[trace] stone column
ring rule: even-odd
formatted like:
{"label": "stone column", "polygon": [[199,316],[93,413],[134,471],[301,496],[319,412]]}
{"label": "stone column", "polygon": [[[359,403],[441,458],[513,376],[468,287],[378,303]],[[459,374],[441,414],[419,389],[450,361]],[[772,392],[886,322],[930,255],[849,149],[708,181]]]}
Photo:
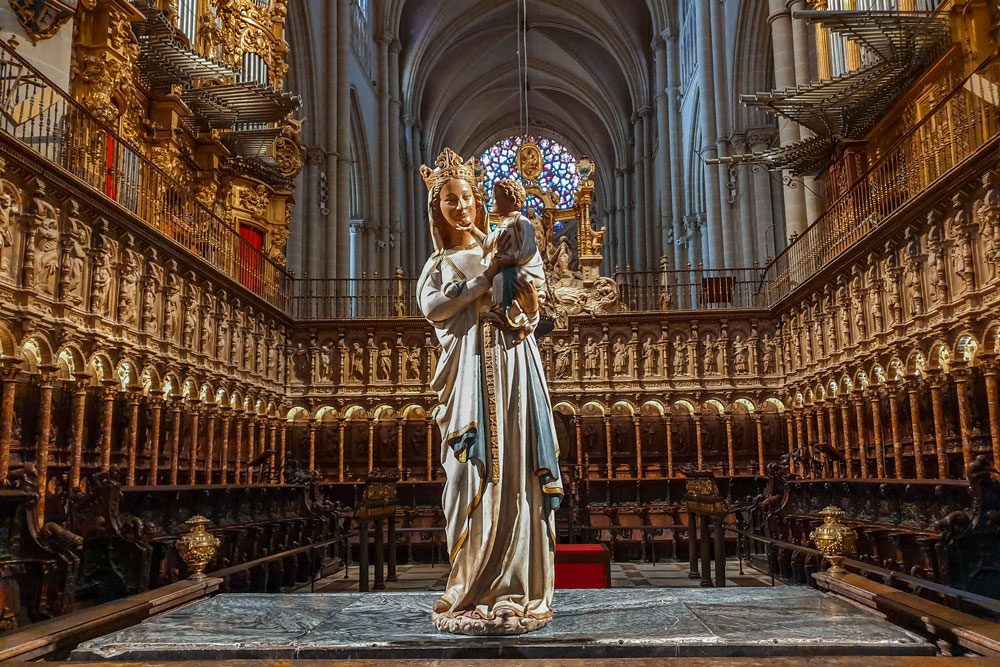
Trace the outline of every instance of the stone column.
{"label": "stone column", "polygon": [[939,370],[928,371],[928,377],[931,395],[932,411],[934,422],[935,445],[938,472],[936,476],[940,479],[947,479],[949,475],[947,455],[945,448],[945,424],[942,400],[942,385],[944,380]]}
{"label": "stone column", "polygon": [[196,483],[198,455],[199,455],[199,431],[201,408],[200,400],[194,399],[191,402],[190,437],[189,442],[188,484],[193,485]]}
{"label": "stone column", "polygon": [[582,465],[583,461],[582,452],[582,444],[581,421],[581,417],[574,417],[573,420],[576,436],[576,461],[577,465]]}
{"label": "stone column", "polygon": [[[805,439],[803,424],[803,413],[806,409],[800,407],[794,411],[795,419],[796,441],[799,448],[804,450],[808,449],[808,444]],[[805,461],[801,459],[798,467],[799,473],[802,477],[806,476]]]}
{"label": "stone column", "polygon": [[399,475],[399,479],[403,480],[403,442],[405,421],[401,418],[396,419],[397,425],[397,468]]}
{"label": "stone column", "polygon": [[231,413],[232,409],[228,406],[220,406],[221,419],[220,468],[220,484],[226,484],[228,480],[229,441]]}
{"label": "stone column", "polygon": [[764,449],[764,442],[762,428],[762,417],[758,414],[754,414],[753,418],[755,426],[757,442],[758,462],[758,469],[759,475],[764,476],[765,474]]}
{"label": "stone column", "polygon": [[875,451],[877,476],[880,480],[885,478],[884,448],[882,437],[882,427],[879,394],[877,392],[870,390],[869,395],[870,407],[872,416],[873,434],[873,439]]}
{"label": "stone column", "polygon": [[[972,449],[969,404],[969,371],[964,361],[955,361],[951,373],[955,384],[958,404],[963,461],[963,467],[966,471],[972,460]],[[994,460],[994,468],[999,464]]]}
{"label": "stone column", "polygon": [[37,379],[39,390],[39,420],[37,454],[38,496],[36,507],[37,526],[43,526],[45,522],[45,506],[50,452],[52,401],[53,386],[55,367],[41,368]]}
{"label": "stone column", "polygon": [[288,424],[287,420],[281,420],[279,450],[279,484],[285,484],[285,466],[287,447],[286,439]]}
{"label": "stone column", "polygon": [[666,437],[667,469],[667,473],[668,477],[673,477],[674,471],[672,434],[671,427],[671,417],[668,415],[664,415],[663,421]]}
{"label": "stone column", "polygon": [[350,248],[343,240],[348,238],[348,229],[350,213],[349,180],[351,161],[350,81],[349,66],[351,58],[351,35],[353,28],[353,22],[347,18],[351,15],[350,0],[336,0],[336,14],[338,18],[336,29],[336,155],[337,161],[335,199],[335,215],[330,223],[336,226],[338,242],[336,247],[337,255],[336,269],[338,278],[347,278],[350,265]]}
{"label": "stone column", "polygon": [[156,487],[159,468],[161,417],[163,402],[163,392],[159,390],[151,390],[148,394],[149,415],[151,421],[149,439],[145,444],[149,458],[149,478],[146,484]]}
{"label": "stone column", "polygon": [[630,252],[628,256],[636,270],[645,270],[645,255],[644,251],[646,227],[646,207],[647,203],[644,192],[645,168],[643,157],[644,140],[643,123],[643,115],[647,112],[644,107],[631,116],[633,127],[633,178],[632,189],[635,205],[633,222],[627,230],[630,241]]}
{"label": "stone column", "polygon": [[373,419],[369,418],[368,423],[368,472],[371,473],[374,468],[374,433],[375,423]]}
{"label": "stone column", "polygon": [[907,387],[911,411],[911,423],[913,438],[913,446],[916,475],[916,479],[925,479],[925,474],[923,456],[923,436],[920,418],[919,401],[919,382],[911,382]]}
{"label": "stone column", "polygon": [[100,460],[101,471],[106,472],[110,470],[112,441],[113,413],[114,401],[119,390],[118,382],[110,380],[102,381],[102,398]]}
{"label": "stone column", "polygon": [[137,387],[129,390],[127,394],[129,412],[128,423],[128,429],[125,446],[127,457],[127,476],[126,486],[134,486],[136,479],[136,466],[138,443],[138,421],[139,405],[141,401],[141,390]]}
{"label": "stone column", "polygon": [[[754,200],[754,219],[757,236],[757,259],[761,261],[762,265],[766,263],[767,259],[775,257],[780,246],[777,242],[777,236],[779,232],[774,225],[773,218],[774,212],[772,207],[770,174],[767,170],[759,167],[748,167],[752,176]],[[751,152],[763,152],[769,148],[774,132],[772,128],[749,130],[746,138],[747,146]],[[767,239],[769,232],[771,236],[771,242]]]}
{"label": "stone column", "polygon": [[374,39],[376,55],[376,65],[375,76],[377,84],[375,89],[377,106],[377,117],[375,123],[377,160],[373,166],[375,170],[375,207],[377,211],[377,240],[382,248],[376,251],[376,263],[372,269],[382,276],[391,276],[389,264],[389,175],[390,171],[388,125],[389,127],[389,46],[391,40],[389,34],[377,34]]}
{"label": "stone column", "polygon": [[640,418],[637,416],[633,416],[632,419],[636,441],[636,459],[637,463],[636,474],[636,478],[643,478],[642,443],[640,425]]}
{"label": "stone column", "polygon": [[339,447],[338,445],[338,482],[344,482],[344,453],[346,444],[345,437],[345,420],[341,419],[338,422]]}
{"label": "stone column", "polygon": [[248,415],[246,423],[247,440],[247,444],[245,478],[245,484],[253,484],[253,473],[251,465],[256,455],[257,415]]}
{"label": "stone column", "polygon": [[[672,220],[675,243],[681,240],[685,234],[684,225],[684,169],[683,142],[681,138],[681,125],[679,96],[680,82],[680,61],[677,31],[665,34],[667,41],[667,102],[669,117],[669,158],[672,201],[671,200]],[[674,245],[674,268],[680,269],[690,262],[689,249],[684,245]]]}
{"label": "stone column", "polygon": [[[277,454],[278,450],[278,446],[276,445],[277,433],[279,418],[277,417],[270,418],[269,441],[269,448]],[[275,466],[280,468],[281,462],[284,459],[279,455],[278,461],[276,462]],[[270,484],[273,478],[269,479],[265,481]]]}
{"label": "stone column", "polygon": [[317,422],[315,420],[311,420],[308,427],[309,437],[309,471],[315,471],[316,437]]}
{"label": "stone column", "polygon": [[0,364],[0,384],[2,384],[2,397],[0,397],[0,480],[6,479],[9,470],[11,455],[14,414],[14,397],[16,386],[16,379],[19,372],[17,365],[21,361],[12,359],[4,359]]}
{"label": "stone column", "polygon": [[858,441],[858,457],[860,464],[860,473],[862,478],[870,478],[869,469],[866,435],[865,433],[864,404],[863,398],[860,393],[854,399]]}
{"label": "stone column", "polygon": [[894,470],[895,478],[899,479],[903,479],[903,464],[902,445],[897,400],[897,391],[895,386],[891,385],[887,389],[890,405],[891,434],[893,442],[894,462]]}
{"label": "stone column", "polygon": [[[699,69],[699,104],[702,139],[702,160],[710,160],[718,157],[718,143],[714,59],[716,57],[713,37],[711,11],[713,2],[695,2],[695,19],[697,23],[697,37]],[[704,263],[706,268],[723,268],[725,260],[722,221],[722,208],[719,187],[719,165],[704,165],[705,179],[705,209],[707,220],[708,256]]]}
{"label": "stone column", "polygon": [[695,423],[696,433],[696,443],[697,465],[698,470],[704,470],[703,455],[702,431],[701,429],[701,416],[696,414],[693,417]]}
{"label": "stone column", "polygon": [[668,230],[672,230],[672,180],[670,176],[669,147],[669,117],[667,93],[667,55],[666,42],[660,34],[653,38],[655,85],[654,97],[656,108],[657,132],[656,167],[656,188],[659,204],[658,224],[660,229],[659,242],[663,255],[674,261],[673,248],[668,247]]}
{"label": "stone column", "polygon": [[173,415],[170,438],[171,442],[170,465],[170,485],[178,485],[179,461],[180,437],[181,432],[182,408],[185,399],[181,396],[173,396],[172,411]]}
{"label": "stone column", "polygon": [[389,198],[388,205],[388,221],[395,236],[391,241],[391,247],[387,249],[390,264],[386,277],[391,276],[397,267],[401,267],[402,232],[399,197],[400,193],[399,170],[400,165],[399,146],[399,131],[401,116],[401,101],[399,97],[399,56],[401,45],[399,39],[394,39],[389,43],[388,77],[389,102],[387,111],[388,135],[388,145],[387,149]]}
{"label": "stone column", "polygon": [[843,396],[839,401],[841,415],[842,427],[843,448],[842,452],[846,460],[845,466],[846,470],[845,474],[847,478],[854,478],[855,474],[852,448],[849,433],[850,419],[849,404],[848,406],[849,399]]}
{"label": "stone column", "polygon": [[626,212],[628,203],[625,191],[625,173],[623,169],[617,167],[614,171],[615,180],[616,198],[618,206],[616,213],[614,256],[614,265],[624,271],[626,263],[626,234],[627,224]]}
{"label": "stone column", "polygon": [[205,456],[205,483],[209,485],[213,483],[214,452],[215,436],[216,406],[206,406],[206,433]]}
{"label": "stone column", "polygon": [[995,353],[981,353],[981,364],[984,376],[987,398],[994,467],[1000,465],[1000,369],[997,364],[997,359]]}
{"label": "stone column", "polygon": [[[775,88],[781,90],[794,87],[796,82],[794,43],[791,18],[791,13],[785,4],[785,0],[768,0],[770,14],[768,18],[771,27],[773,55],[775,74]],[[785,183],[783,190],[784,196],[786,233],[790,236],[802,234],[806,227],[806,217],[804,189],[800,178],[791,176],[790,172],[784,171]],[[800,140],[799,126],[793,122],[784,122],[779,124],[781,146],[787,146]],[[710,43],[707,48],[713,48]]]}
{"label": "stone column", "polygon": [[[830,399],[830,403],[827,407],[830,435],[829,445],[835,450],[841,450],[838,446],[837,413],[835,399]],[[833,467],[833,476],[840,477],[842,473],[842,469],[836,462]]]}
{"label": "stone column", "polygon": [[[716,268],[723,266],[730,268],[748,264],[742,264],[741,247],[743,242],[733,207],[728,201],[729,193],[728,184],[730,179],[728,165],[715,165],[710,168],[715,174],[718,186],[720,221],[720,235],[723,248],[722,265],[714,264],[707,268]],[[730,79],[727,66],[727,58],[722,50],[717,50],[713,48],[712,58],[716,131],[716,154],[720,157],[728,157],[731,153],[729,138],[733,131],[729,119],[729,99],[732,93],[729,88]],[[725,44],[727,37],[725,33],[724,4],[717,2],[709,2],[712,27],[712,45]]]}
{"label": "stone column", "polygon": [[[785,414],[788,451],[790,455],[795,450],[795,440],[794,417],[793,412],[791,411]],[[789,456],[789,472],[794,474],[794,465]]]}
{"label": "stone column", "polygon": [[233,483],[239,483],[241,480],[241,475],[242,439],[245,422],[245,412],[241,411],[237,411],[235,421],[235,436],[233,456],[234,462]]}
{"label": "stone column", "polygon": [[433,440],[433,435],[432,430],[435,422],[431,419],[426,419],[426,445],[427,467],[426,477],[427,481],[432,481],[433,477],[433,458],[432,454]]}
{"label": "stone column", "polygon": [[606,462],[607,474],[607,478],[609,479],[613,478],[613,473],[611,425],[610,417],[605,415],[603,418],[605,428],[606,442],[606,454],[607,458]]}
{"label": "stone column", "polygon": [[726,429],[728,464],[728,475],[735,475],[733,434],[732,429],[732,416],[727,414],[723,417]]}
{"label": "stone column", "polygon": [[[805,0],[786,0],[786,4],[792,15],[792,30],[794,51],[795,77],[797,86],[808,86],[812,79],[810,71],[810,44],[813,40],[809,33],[809,27],[805,19],[794,18],[795,13],[800,12],[807,9]],[[822,184],[812,177],[805,177],[804,182],[804,194],[807,216],[807,223],[811,224],[823,213],[824,205],[823,199],[820,195]],[[814,135],[809,129],[799,127],[800,138],[805,139]]]}
{"label": "stone column", "polygon": [[72,491],[80,488],[85,417],[85,408],[88,383],[91,377],[84,373],[75,373],[74,378],[74,388],[72,404],[71,441],[71,464],[69,480],[69,486]]}

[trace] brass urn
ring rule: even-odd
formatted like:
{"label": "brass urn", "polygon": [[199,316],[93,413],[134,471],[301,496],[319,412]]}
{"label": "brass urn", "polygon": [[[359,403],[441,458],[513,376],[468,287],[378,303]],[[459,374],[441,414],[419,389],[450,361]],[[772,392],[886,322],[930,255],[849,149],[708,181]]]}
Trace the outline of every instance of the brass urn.
{"label": "brass urn", "polygon": [[207,532],[206,528],[210,522],[207,518],[196,514],[184,523],[190,526],[190,532],[185,535],[177,541],[176,546],[181,558],[191,572],[190,579],[198,579],[205,578],[204,570],[213,559],[220,544],[220,540]]}
{"label": "brass urn", "polygon": [[853,553],[857,535],[854,530],[840,523],[840,519],[845,516],[846,512],[834,506],[828,506],[819,513],[824,519],[824,524],[816,528],[810,535],[817,548],[831,564],[828,573],[841,573],[845,572],[841,564],[847,554]]}

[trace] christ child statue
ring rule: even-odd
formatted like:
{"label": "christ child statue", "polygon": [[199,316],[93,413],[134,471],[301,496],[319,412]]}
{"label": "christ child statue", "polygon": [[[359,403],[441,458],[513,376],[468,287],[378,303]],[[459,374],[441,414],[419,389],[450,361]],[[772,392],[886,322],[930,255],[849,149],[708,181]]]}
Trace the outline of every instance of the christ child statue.
{"label": "christ child statue", "polygon": [[[534,330],[533,320],[539,309],[539,295],[543,294],[545,285],[544,266],[531,222],[519,213],[526,200],[525,190],[519,182],[505,178],[494,185],[494,211],[501,219],[496,228],[487,235],[473,226],[468,229],[473,235],[483,250],[484,261],[488,263],[494,254],[506,254],[514,257],[514,264],[499,271],[493,281],[491,318],[503,328],[516,333],[518,340],[522,340]],[[516,298],[518,288],[526,283],[533,287],[533,299]]]}

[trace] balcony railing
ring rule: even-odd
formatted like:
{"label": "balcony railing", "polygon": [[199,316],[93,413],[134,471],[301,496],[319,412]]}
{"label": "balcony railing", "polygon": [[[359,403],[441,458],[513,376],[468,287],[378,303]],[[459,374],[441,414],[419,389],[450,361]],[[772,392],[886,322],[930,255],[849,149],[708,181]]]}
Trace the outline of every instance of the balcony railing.
{"label": "balcony railing", "polygon": [[298,319],[376,318],[421,317],[416,300],[416,279],[408,277],[388,278],[336,279],[298,279],[294,280],[293,299],[294,305],[293,316]]}
{"label": "balcony railing", "polygon": [[876,158],[864,174],[809,227],[784,250],[766,269],[766,303],[773,305],[790,294],[794,289],[882,224],[1000,134],[1000,63],[991,60],[979,68],[951,93],[940,102],[890,148]]}
{"label": "balcony railing", "polygon": [[619,286],[621,304],[629,311],[708,310],[766,308],[767,304],[762,301],[761,288],[764,270],[760,268],[713,269],[700,269],[634,272],[628,271],[615,274],[615,279]]}
{"label": "balcony railing", "polygon": [[148,159],[138,150],[56,86],[5,43],[0,42],[0,130],[71,174],[163,234],[225,273],[262,299],[283,311],[288,310],[290,276],[282,268],[240,237],[236,230],[195,198],[191,192]]}

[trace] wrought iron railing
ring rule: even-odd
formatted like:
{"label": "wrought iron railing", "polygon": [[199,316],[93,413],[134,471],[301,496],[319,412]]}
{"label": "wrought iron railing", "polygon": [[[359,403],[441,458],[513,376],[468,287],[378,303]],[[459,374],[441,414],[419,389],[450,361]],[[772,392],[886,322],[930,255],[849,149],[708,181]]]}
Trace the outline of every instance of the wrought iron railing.
{"label": "wrought iron railing", "polygon": [[0,130],[74,176],[163,234],[239,282],[242,286],[282,311],[288,311],[290,276],[284,269],[242,238],[235,229],[198,200],[192,192],[158,167],[137,149],[56,86],[8,45],[0,41]]}
{"label": "wrought iron railing", "polygon": [[379,318],[421,317],[416,301],[416,279],[411,277],[395,277],[390,278],[332,279],[295,279],[293,293],[293,316],[298,319]]}
{"label": "wrought iron railing", "polygon": [[876,158],[864,174],[809,227],[786,248],[766,269],[766,303],[773,305],[787,296],[798,286],[889,219],[894,214],[1000,134],[1000,63],[992,59],[980,67],[949,95],[942,100],[891,147]]}
{"label": "wrought iron railing", "polygon": [[722,309],[743,309],[768,307],[762,300],[761,289],[763,274],[762,268],[735,268],[731,269],[700,269],[636,272],[630,271],[615,273],[615,279],[618,284],[621,304],[629,311],[709,310]]}

